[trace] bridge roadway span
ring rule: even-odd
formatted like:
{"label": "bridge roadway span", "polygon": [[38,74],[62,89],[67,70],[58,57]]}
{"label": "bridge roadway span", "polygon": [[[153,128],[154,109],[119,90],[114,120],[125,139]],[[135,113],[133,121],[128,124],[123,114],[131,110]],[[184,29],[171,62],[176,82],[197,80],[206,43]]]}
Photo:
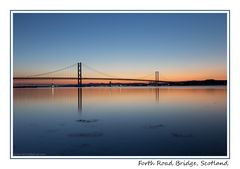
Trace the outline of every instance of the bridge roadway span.
{"label": "bridge roadway span", "polygon": [[[13,80],[78,80],[78,78],[76,77],[14,77]],[[112,80],[129,81],[134,81],[151,82],[169,82],[167,81],[160,81],[145,79],[139,79],[123,78],[105,78],[89,77],[83,77],[82,80]]]}

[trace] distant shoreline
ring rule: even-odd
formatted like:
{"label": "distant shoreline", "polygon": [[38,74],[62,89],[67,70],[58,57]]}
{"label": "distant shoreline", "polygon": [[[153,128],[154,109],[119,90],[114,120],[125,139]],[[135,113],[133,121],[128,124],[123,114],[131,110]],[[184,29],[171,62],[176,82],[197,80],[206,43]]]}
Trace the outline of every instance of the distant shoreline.
{"label": "distant shoreline", "polygon": [[[93,83],[83,84],[80,87],[157,87],[180,86],[227,86],[227,80],[218,80],[208,79],[210,80],[206,80],[198,81],[200,80],[184,81],[175,82],[159,83],[117,83]],[[49,87],[53,88],[58,87],[79,87],[77,84],[34,84],[26,85],[28,84],[24,84],[22,85],[16,85],[12,87],[15,88],[30,88]]]}

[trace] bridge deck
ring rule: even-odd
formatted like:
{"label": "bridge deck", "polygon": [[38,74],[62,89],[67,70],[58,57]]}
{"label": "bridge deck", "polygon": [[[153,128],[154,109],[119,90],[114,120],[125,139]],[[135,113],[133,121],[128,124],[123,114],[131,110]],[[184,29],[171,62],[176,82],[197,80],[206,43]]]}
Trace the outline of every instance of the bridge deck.
{"label": "bridge deck", "polygon": [[[75,77],[14,77],[13,80],[76,80],[79,78]],[[127,81],[134,81],[151,82],[157,82],[155,81],[157,80],[147,79],[140,79],[124,78],[105,78],[89,77],[85,77],[81,79],[84,80],[110,80]],[[168,81],[156,81],[158,82],[166,82]]]}

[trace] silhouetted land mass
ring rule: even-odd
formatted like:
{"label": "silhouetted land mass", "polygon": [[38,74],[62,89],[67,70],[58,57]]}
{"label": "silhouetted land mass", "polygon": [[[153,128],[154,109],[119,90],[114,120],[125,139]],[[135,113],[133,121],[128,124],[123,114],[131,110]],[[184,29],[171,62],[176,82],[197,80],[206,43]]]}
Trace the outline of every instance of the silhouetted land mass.
{"label": "silhouetted land mass", "polygon": [[200,81],[194,80],[190,81],[174,82],[170,82],[169,85],[176,86],[200,86],[204,85],[202,86],[221,85],[227,85],[227,80],[219,80],[209,79],[207,80]]}
{"label": "silhouetted land mass", "polygon": [[[206,80],[201,80],[182,81],[178,81],[160,82],[142,83],[115,83],[111,82],[107,83],[93,83],[83,84],[82,87],[125,87],[123,86],[130,87],[135,87],[133,86],[139,87],[144,86],[148,87],[155,86],[223,86],[227,85],[227,80],[220,80],[208,79]],[[26,85],[22,84],[23,85],[15,85],[14,88],[29,88],[48,87],[79,87],[75,84],[34,84],[30,84]]]}

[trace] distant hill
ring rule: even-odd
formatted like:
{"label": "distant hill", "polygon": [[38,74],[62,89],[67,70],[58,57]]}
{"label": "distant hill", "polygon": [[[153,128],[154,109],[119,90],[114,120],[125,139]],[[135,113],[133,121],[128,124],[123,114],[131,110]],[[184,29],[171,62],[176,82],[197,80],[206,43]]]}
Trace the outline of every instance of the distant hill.
{"label": "distant hill", "polygon": [[197,85],[204,86],[219,85],[227,85],[227,80],[220,80],[209,79],[205,80],[198,80],[186,81],[172,82],[168,82],[168,85],[175,86],[175,85],[178,86],[199,86]]}

